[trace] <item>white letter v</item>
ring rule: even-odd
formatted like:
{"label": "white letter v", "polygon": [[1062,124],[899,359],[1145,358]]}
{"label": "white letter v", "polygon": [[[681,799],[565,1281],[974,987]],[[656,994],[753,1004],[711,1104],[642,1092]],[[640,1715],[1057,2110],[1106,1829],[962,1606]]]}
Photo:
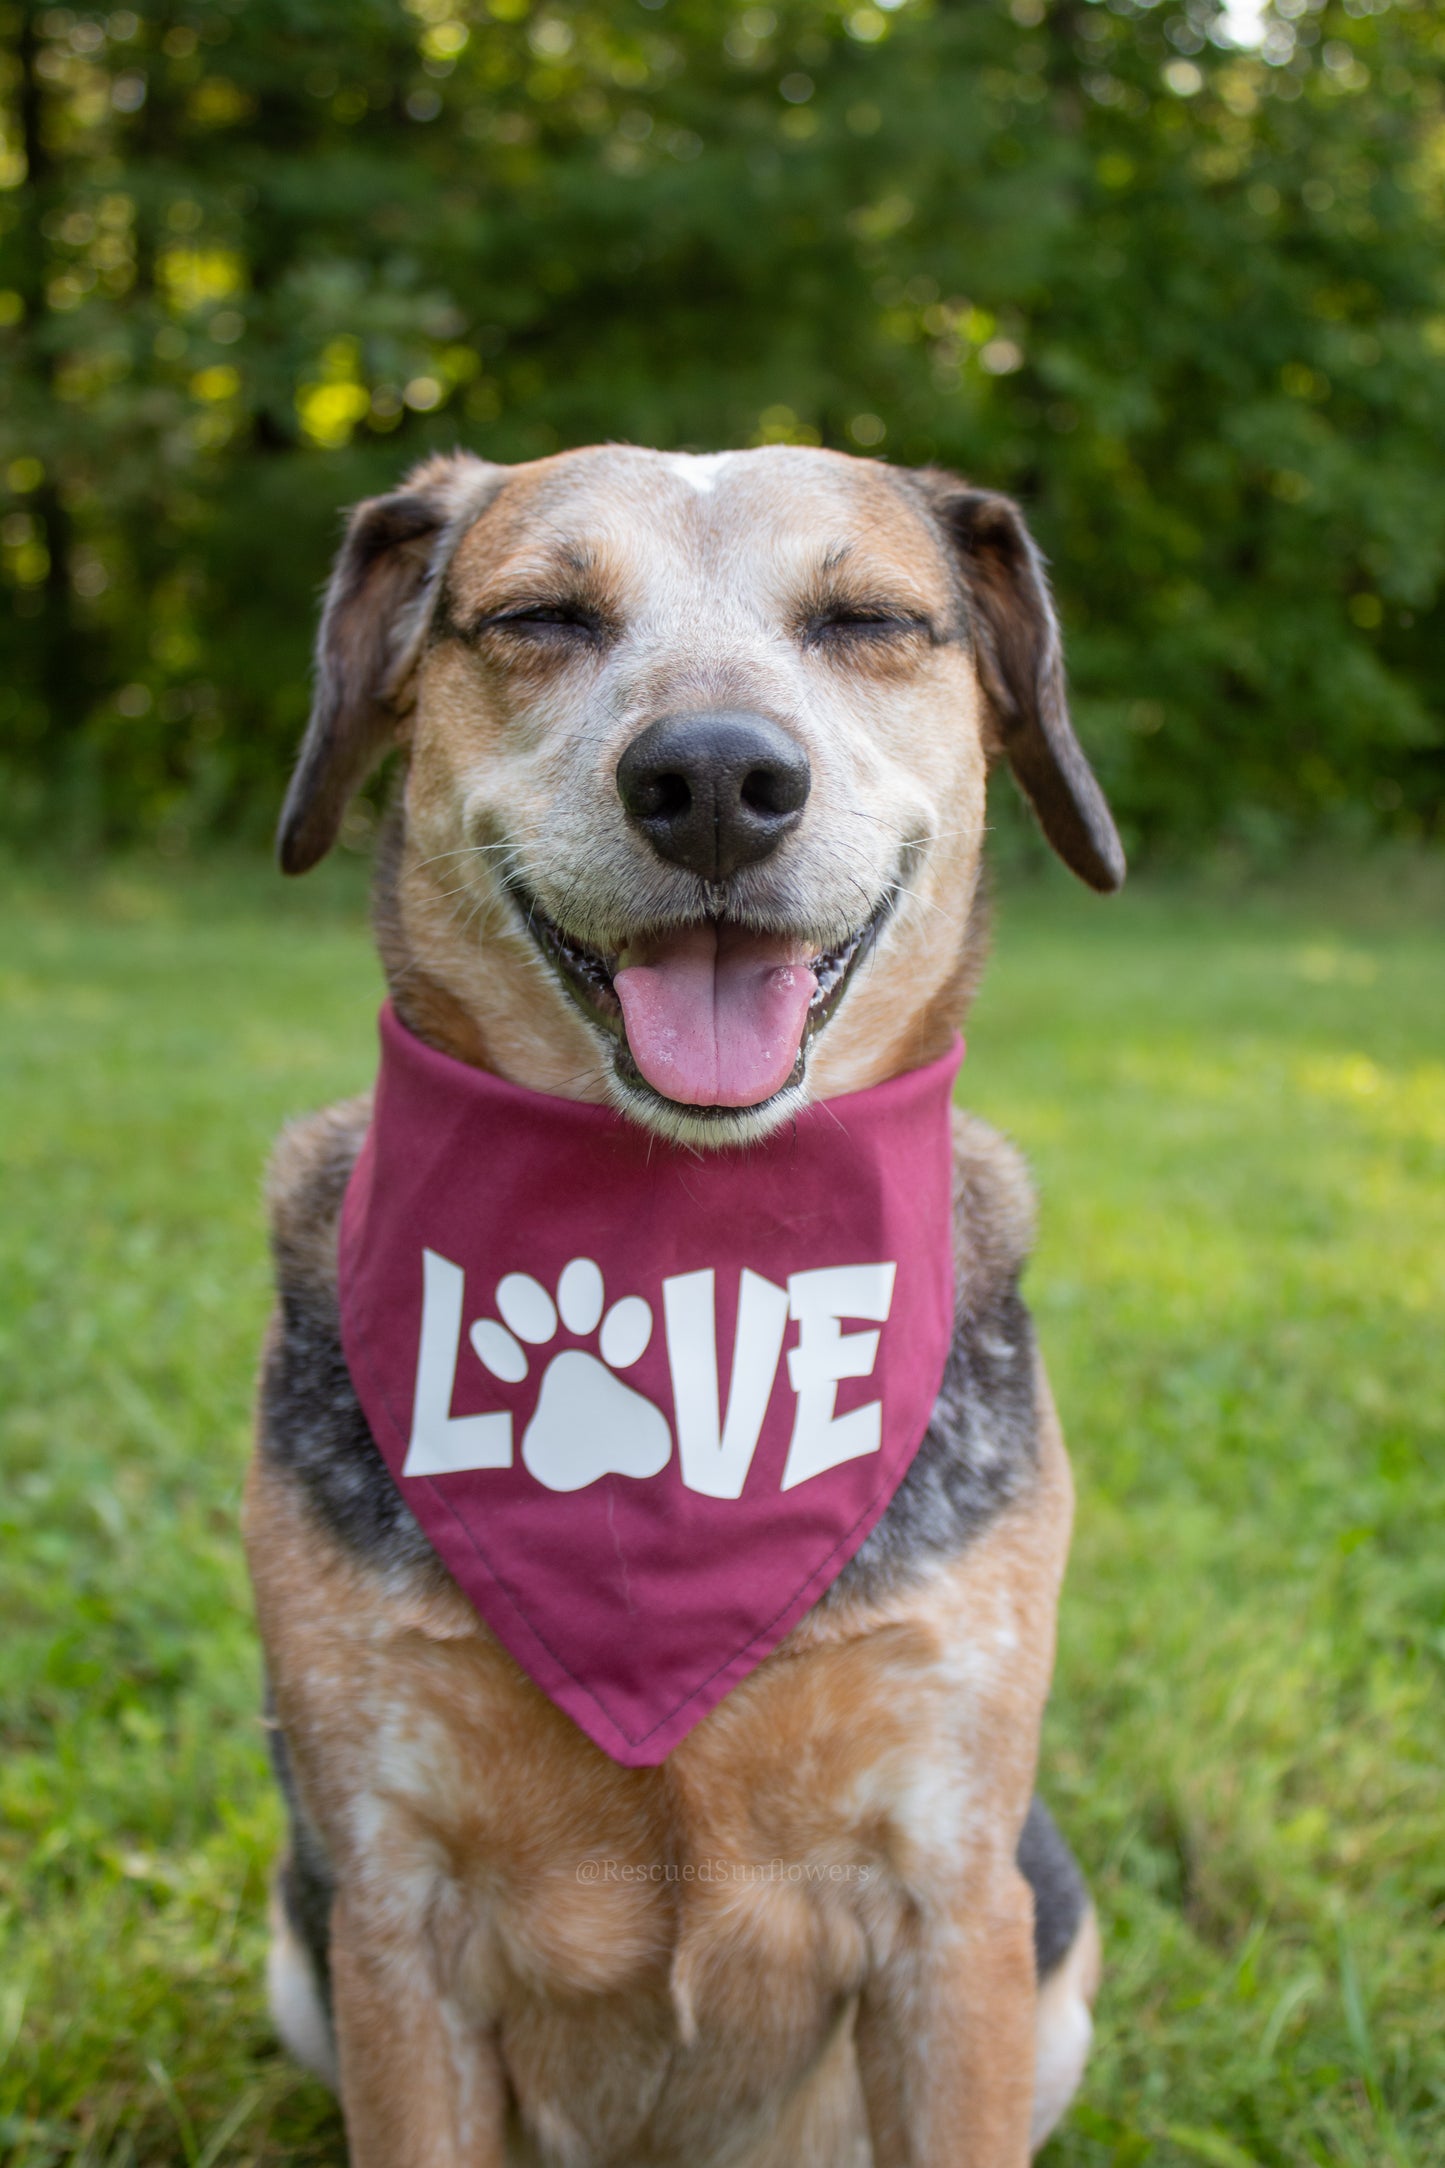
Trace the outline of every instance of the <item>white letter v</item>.
{"label": "white letter v", "polygon": [[720,1418],[714,1275],[712,1269],[663,1279],[662,1288],[680,1465],[684,1485],[706,1496],[736,1499],[743,1491],[773,1387],[789,1313],[787,1292],[745,1268],[741,1272],[730,1389],[725,1425]]}

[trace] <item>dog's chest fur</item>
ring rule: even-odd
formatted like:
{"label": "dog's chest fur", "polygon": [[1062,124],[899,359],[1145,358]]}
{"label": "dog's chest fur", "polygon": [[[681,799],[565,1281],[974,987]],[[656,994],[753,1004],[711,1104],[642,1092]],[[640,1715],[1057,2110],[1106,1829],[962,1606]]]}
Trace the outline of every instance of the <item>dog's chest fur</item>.
{"label": "dog's chest fur", "polygon": [[[351,1389],[340,1346],[335,1277],[336,1214],[368,1115],[358,1100],[291,1130],[278,1151],[271,1194],[281,1304],[266,1355],[247,1537],[299,1827],[314,1878],[362,1910],[400,1996],[421,1967],[462,2022],[501,2029],[509,2080],[529,2123],[562,2159],[706,2159],[720,2099],[735,2138],[795,2089],[798,2115],[839,2114],[838,2161],[857,2120],[850,2080],[808,2090],[807,2074],[830,2066],[850,2000],[920,1909],[1008,1865],[1030,1789],[1069,1514],[1068,1475],[1015,1283],[1031,1231],[1028,1183],[1013,1152],[981,1124],[960,1116],[956,1136],[959,1322],[933,1421],[914,1465],[871,1538],[802,1625],[656,1770],[614,1766],[518,1671],[438,1565],[379,1456]],[[813,2127],[773,2143],[830,2158]]]}

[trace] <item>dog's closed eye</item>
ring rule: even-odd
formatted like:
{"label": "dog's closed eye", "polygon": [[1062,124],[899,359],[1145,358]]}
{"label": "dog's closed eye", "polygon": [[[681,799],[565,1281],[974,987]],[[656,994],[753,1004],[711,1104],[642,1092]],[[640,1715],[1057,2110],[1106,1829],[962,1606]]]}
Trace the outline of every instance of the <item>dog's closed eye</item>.
{"label": "dog's closed eye", "polygon": [[505,610],[482,619],[475,628],[476,634],[498,632],[523,638],[581,640],[593,643],[605,637],[610,628],[608,620],[595,606],[580,600],[561,599],[554,601],[541,601]]}
{"label": "dog's closed eye", "polygon": [[905,606],[842,599],[817,604],[803,620],[800,629],[805,646],[840,650],[864,643],[896,642],[921,636],[933,642],[937,636],[932,621],[925,614]]}

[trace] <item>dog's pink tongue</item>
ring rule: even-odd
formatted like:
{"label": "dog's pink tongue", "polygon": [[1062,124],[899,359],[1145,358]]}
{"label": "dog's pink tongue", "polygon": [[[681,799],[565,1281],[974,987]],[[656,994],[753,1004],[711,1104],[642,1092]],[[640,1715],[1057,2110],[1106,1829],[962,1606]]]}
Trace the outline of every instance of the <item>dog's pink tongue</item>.
{"label": "dog's pink tongue", "polygon": [[629,1047],[643,1077],[663,1096],[687,1105],[747,1107],[760,1103],[782,1087],[793,1070],[816,980],[806,963],[806,946],[796,939],[751,933],[741,928],[704,925],[650,939],[631,950],[613,981],[622,1006]]}

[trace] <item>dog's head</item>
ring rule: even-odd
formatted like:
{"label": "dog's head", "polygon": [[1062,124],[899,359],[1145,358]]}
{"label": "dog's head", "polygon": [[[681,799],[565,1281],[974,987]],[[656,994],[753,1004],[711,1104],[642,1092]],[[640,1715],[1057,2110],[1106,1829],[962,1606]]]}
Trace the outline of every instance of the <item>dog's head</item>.
{"label": "dog's head", "polygon": [[1040,559],[1013,504],[942,475],[791,446],[699,457],[606,446],[507,469],[461,455],[426,463],[398,494],[360,505],[350,522],[321,621],[315,706],[280,824],[281,865],[304,872],[331,847],[350,796],[392,744],[410,753],[382,912],[384,954],[400,1011],[429,1037],[531,1088],[614,1102],[635,1119],[698,1144],[764,1135],[806,1098],[857,1089],[928,1059],[945,1047],[968,987],[988,763],[1004,756],[1063,861],[1098,890],[1120,885],[1124,859],[1110,815],[1069,723],[1058,634]]}

